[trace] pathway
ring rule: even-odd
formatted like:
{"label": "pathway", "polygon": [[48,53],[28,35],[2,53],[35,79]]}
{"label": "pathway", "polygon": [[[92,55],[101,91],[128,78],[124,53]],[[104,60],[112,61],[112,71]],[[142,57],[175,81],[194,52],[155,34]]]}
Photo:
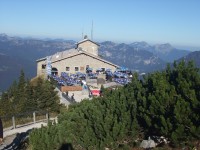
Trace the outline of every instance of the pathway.
{"label": "pathway", "polygon": [[4,144],[2,145],[0,145],[0,150],[13,150],[18,149],[19,146],[21,142],[25,140],[28,136],[30,132],[33,128],[41,128],[43,126],[47,126],[47,124],[44,120],[44,122],[40,122],[29,124],[19,126],[14,129],[9,129],[9,128],[5,130],[4,131]]}

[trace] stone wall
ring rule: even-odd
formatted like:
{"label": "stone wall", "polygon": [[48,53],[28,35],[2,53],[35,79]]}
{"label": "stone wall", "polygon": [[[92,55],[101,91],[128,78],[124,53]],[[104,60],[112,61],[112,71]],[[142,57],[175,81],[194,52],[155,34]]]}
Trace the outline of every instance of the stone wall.
{"label": "stone wall", "polygon": [[45,64],[46,64],[46,60],[41,60],[43,61],[38,61],[37,64],[37,76],[44,75],[46,75],[46,68],[44,69],[42,69],[42,65]]}
{"label": "stone wall", "polygon": [[81,47],[82,49],[83,50],[96,56],[98,56],[98,45],[97,45],[90,41],[86,41],[84,42],[79,44],[78,47],[78,48]]}
{"label": "stone wall", "polygon": [[[73,57],[68,58],[63,60],[52,63],[52,67],[54,67],[58,69],[58,75],[60,76],[62,71],[63,72],[73,73],[80,72],[85,73],[86,71],[86,67],[88,64],[91,69],[92,67],[94,72],[95,71],[99,68],[103,68],[108,69],[106,68],[112,69],[113,72],[116,68],[116,67],[112,65],[97,59],[92,57],[85,54],[81,54]],[[70,67],[70,70],[68,71],[67,72],[66,67]],[[78,67],[78,71],[75,71],[75,67]]]}

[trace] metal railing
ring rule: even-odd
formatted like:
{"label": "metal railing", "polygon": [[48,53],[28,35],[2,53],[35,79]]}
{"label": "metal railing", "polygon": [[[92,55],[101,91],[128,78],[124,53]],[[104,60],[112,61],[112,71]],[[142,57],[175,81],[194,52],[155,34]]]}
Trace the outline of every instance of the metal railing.
{"label": "metal railing", "polygon": [[44,122],[48,122],[48,121],[50,118],[49,113],[45,111],[31,111],[33,112],[28,112],[20,114],[18,114],[10,116],[2,116],[1,119],[3,124],[4,130],[4,131],[14,129],[20,127],[29,125],[44,121]]}

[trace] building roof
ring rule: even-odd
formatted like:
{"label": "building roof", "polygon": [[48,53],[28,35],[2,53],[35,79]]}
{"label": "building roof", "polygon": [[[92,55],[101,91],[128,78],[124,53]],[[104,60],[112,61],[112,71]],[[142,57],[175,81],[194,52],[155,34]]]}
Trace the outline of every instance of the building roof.
{"label": "building roof", "polygon": [[72,57],[83,54],[87,55],[101,61],[116,67],[120,67],[119,66],[112,63],[99,57],[99,56],[94,55],[85,51],[79,51],[76,49],[69,49],[71,50],[67,50],[60,52],[58,52],[50,56],[49,56],[36,60],[38,62],[42,61],[47,59],[47,57],[50,57],[51,64],[52,63],[66,59]]}
{"label": "building roof", "polygon": [[78,45],[87,41],[89,41],[93,43],[98,46],[100,46],[100,45],[93,41],[89,39],[83,39],[83,40],[78,42],[77,45],[78,47]]}

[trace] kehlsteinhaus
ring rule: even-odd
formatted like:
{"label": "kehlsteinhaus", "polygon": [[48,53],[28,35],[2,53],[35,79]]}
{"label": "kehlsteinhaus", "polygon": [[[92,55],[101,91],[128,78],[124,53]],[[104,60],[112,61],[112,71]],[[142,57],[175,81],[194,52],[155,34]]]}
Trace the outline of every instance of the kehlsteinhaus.
{"label": "kehlsteinhaus", "polygon": [[[78,42],[75,48],[67,50],[61,52],[57,52],[57,53],[47,57],[43,58],[37,60],[37,76],[41,76],[42,75],[46,76],[48,74],[61,76],[61,72],[73,73],[72,74],[79,72],[86,73],[86,69],[88,68],[92,68],[93,72],[100,68],[104,70],[109,69],[113,70],[114,71],[118,66],[114,64],[99,57],[98,52],[99,45],[93,41],[89,39],[86,38],[79,42]],[[47,68],[47,67],[49,67],[49,73]]]}

